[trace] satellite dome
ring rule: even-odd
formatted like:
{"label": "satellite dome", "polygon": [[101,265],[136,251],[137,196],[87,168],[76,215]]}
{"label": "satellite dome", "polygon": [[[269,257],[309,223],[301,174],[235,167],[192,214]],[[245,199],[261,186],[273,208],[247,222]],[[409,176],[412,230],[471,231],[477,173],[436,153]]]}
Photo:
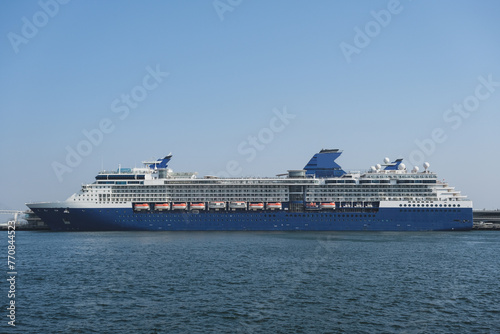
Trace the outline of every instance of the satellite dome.
{"label": "satellite dome", "polygon": [[416,173],[419,171],[419,167],[417,166],[415,166],[413,170],[414,170],[415,174]]}
{"label": "satellite dome", "polygon": [[427,170],[430,166],[431,165],[427,162],[426,161],[423,165],[424,169],[426,169]]}
{"label": "satellite dome", "polygon": [[380,170],[381,169],[381,165],[380,164],[376,164],[376,166],[375,166],[377,170]]}
{"label": "satellite dome", "polygon": [[377,170],[375,166],[371,166],[370,168],[372,172],[375,172]]}
{"label": "satellite dome", "polygon": [[404,170],[406,168],[405,165],[406,164],[401,163],[400,165],[399,163],[398,169],[400,170]]}
{"label": "satellite dome", "polygon": [[387,164],[391,161],[390,160],[387,156],[384,160],[384,163]]}

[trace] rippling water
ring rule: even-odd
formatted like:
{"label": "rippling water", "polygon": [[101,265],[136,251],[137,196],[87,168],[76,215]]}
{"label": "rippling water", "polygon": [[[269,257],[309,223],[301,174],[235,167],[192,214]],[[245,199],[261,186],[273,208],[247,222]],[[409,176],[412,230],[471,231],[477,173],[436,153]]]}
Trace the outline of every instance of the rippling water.
{"label": "rippling water", "polygon": [[[475,231],[456,233],[350,233],[345,232],[307,233],[242,233],[126,232],[83,233],[18,232],[16,242],[17,260],[16,327],[14,331],[7,326],[7,318],[3,317],[0,331],[26,333],[375,333],[500,333],[500,233]],[[3,279],[2,288],[6,308],[8,287]],[[7,234],[3,233],[4,245],[7,245]]]}

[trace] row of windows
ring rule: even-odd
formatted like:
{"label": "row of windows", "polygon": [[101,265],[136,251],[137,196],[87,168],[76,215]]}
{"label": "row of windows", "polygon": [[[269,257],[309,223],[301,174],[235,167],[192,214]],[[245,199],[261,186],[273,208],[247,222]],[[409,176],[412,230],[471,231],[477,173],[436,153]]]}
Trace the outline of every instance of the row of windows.
{"label": "row of windows", "polygon": [[[358,219],[340,218],[337,219],[333,219],[326,221],[330,223],[341,222],[347,222],[351,221],[367,223],[392,222],[392,219],[364,219],[360,220]],[[186,221],[194,221],[203,222],[204,224],[208,224],[216,222],[221,223],[221,222],[230,223],[229,221],[225,219],[213,218],[209,219],[197,217],[191,217]],[[178,223],[180,219],[148,219],[150,218],[141,220],[141,222],[146,223]],[[281,226],[290,226],[287,220],[278,218],[271,221],[271,223],[278,223],[282,222],[287,224],[281,224]],[[260,218],[246,218],[245,223],[253,221],[258,222],[267,221]],[[306,222],[304,222],[304,226],[308,226],[308,222],[320,222],[322,219],[313,219]],[[127,222],[136,222],[136,219],[123,219],[123,221]],[[121,221],[115,220],[116,223]],[[170,226],[170,224],[167,225]]]}
{"label": "row of windows", "polygon": [[[124,189],[128,190],[137,189],[145,189],[147,192],[155,189],[168,190],[188,190],[190,191],[203,189],[207,190],[218,189],[226,190],[253,189],[261,189],[265,190],[274,189],[288,190],[289,186],[279,185],[255,185],[251,186],[231,185],[218,185],[214,186],[198,185],[184,185],[180,186],[158,185],[142,185],[139,187],[135,185],[124,185],[118,184],[114,186],[104,186],[100,185],[96,186],[84,186],[83,190],[92,189],[107,189],[111,188],[116,189]],[[432,189],[425,185],[414,184],[404,185],[383,185],[385,184],[372,185],[335,185],[328,184],[326,185],[308,186],[307,188],[311,190],[319,189],[344,191],[352,189],[360,189],[364,190],[369,189]]]}
{"label": "row of windows", "polygon": [[[390,200],[399,201],[408,200],[411,198],[408,196],[388,196],[384,195],[376,196],[345,196],[326,196],[322,197],[312,196],[306,196],[306,202],[324,201],[345,202],[370,202],[382,200]],[[438,200],[436,197],[434,200]]]}
{"label": "row of windows", "polygon": [[[323,218],[331,217],[336,218],[374,218],[376,214],[341,214],[323,213],[319,214],[303,213],[290,213],[285,215],[285,217],[308,218],[322,217]],[[200,214],[199,217],[210,217],[221,218],[228,217],[233,218],[233,212],[228,212],[226,213],[211,213],[207,215],[205,214]],[[269,213],[261,214],[245,213],[244,216],[263,217],[276,217],[276,214],[267,214]],[[146,213],[138,213],[139,215],[144,216],[156,216],[159,214],[155,213],[148,212]],[[132,218],[137,216],[135,215],[125,214],[127,215],[120,215],[119,218]],[[169,215],[173,215],[174,213],[170,211]],[[114,212],[119,213],[119,209]],[[182,216],[187,214],[181,213]],[[241,218],[241,215],[237,216]],[[99,211],[102,212],[102,210]],[[178,212],[175,213],[178,214]]]}
{"label": "row of windows", "polygon": [[398,206],[403,207],[425,207],[460,207],[460,204],[424,204],[401,204]]}
{"label": "row of windows", "polygon": [[400,212],[460,212],[460,210],[456,209],[400,209]]}
{"label": "row of windows", "polygon": [[318,215],[310,214],[306,214],[298,213],[296,214],[285,214],[286,217],[317,217],[315,216],[324,217],[358,217],[360,218],[365,217],[363,218],[375,217],[375,215],[371,214],[316,214]]}
{"label": "row of windows", "polygon": [[337,192],[341,193],[346,192],[352,192],[356,191],[361,192],[433,192],[433,189],[429,188],[393,188],[395,187],[387,188],[380,188],[375,188],[370,189],[364,188],[359,188],[337,189],[328,189],[322,188],[308,189],[307,192],[315,193],[316,192]]}

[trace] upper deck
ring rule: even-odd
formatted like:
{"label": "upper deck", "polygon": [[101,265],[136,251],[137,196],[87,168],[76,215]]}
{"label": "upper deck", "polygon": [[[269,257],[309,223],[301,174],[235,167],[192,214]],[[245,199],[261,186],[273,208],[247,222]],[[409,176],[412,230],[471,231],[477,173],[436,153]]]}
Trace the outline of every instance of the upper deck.
{"label": "upper deck", "polygon": [[416,168],[408,172],[400,158],[391,163],[386,159],[384,165],[373,166],[366,172],[354,172],[346,173],[335,161],[342,152],[338,150],[323,150],[313,156],[303,170],[292,170],[274,177],[257,177],[223,178],[212,176],[198,178],[195,172],[175,173],[166,166],[172,155],[156,161],[144,162],[145,168],[119,168],[115,171],[104,171],[97,174],[95,183],[83,185],[81,192],[69,198],[73,201],[84,201],[96,203],[111,203],[120,204],[139,201],[178,202],[242,201],[249,202],[268,202],[272,201],[301,203],[316,202],[368,202],[391,201],[455,201],[464,200],[465,196],[446,183],[438,181],[436,174],[428,171],[429,164],[425,164],[423,173]]}

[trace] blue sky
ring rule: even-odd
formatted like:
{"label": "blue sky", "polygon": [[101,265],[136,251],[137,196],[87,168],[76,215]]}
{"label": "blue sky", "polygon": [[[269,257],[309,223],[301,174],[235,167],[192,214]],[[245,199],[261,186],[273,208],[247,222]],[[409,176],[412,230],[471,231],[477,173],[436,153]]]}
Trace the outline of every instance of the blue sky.
{"label": "blue sky", "polygon": [[[499,208],[500,175],[494,171],[500,163],[499,151],[500,133],[500,45],[498,41],[500,1],[250,1],[246,0],[194,1],[40,1],[3,1],[0,5],[0,158],[0,209],[24,209],[24,202],[62,200],[79,190],[82,183],[92,182],[98,170],[141,165],[141,161],[173,153],[170,167],[177,171],[198,171],[200,175],[219,174],[271,176],[289,169],[302,169],[312,155],[322,148],[339,148],[345,151],[338,161],[345,170],[365,170],[386,158],[406,157],[407,167],[429,160],[432,170],[474,201],[476,208]],[[68,158],[70,150],[80,156]]]}

